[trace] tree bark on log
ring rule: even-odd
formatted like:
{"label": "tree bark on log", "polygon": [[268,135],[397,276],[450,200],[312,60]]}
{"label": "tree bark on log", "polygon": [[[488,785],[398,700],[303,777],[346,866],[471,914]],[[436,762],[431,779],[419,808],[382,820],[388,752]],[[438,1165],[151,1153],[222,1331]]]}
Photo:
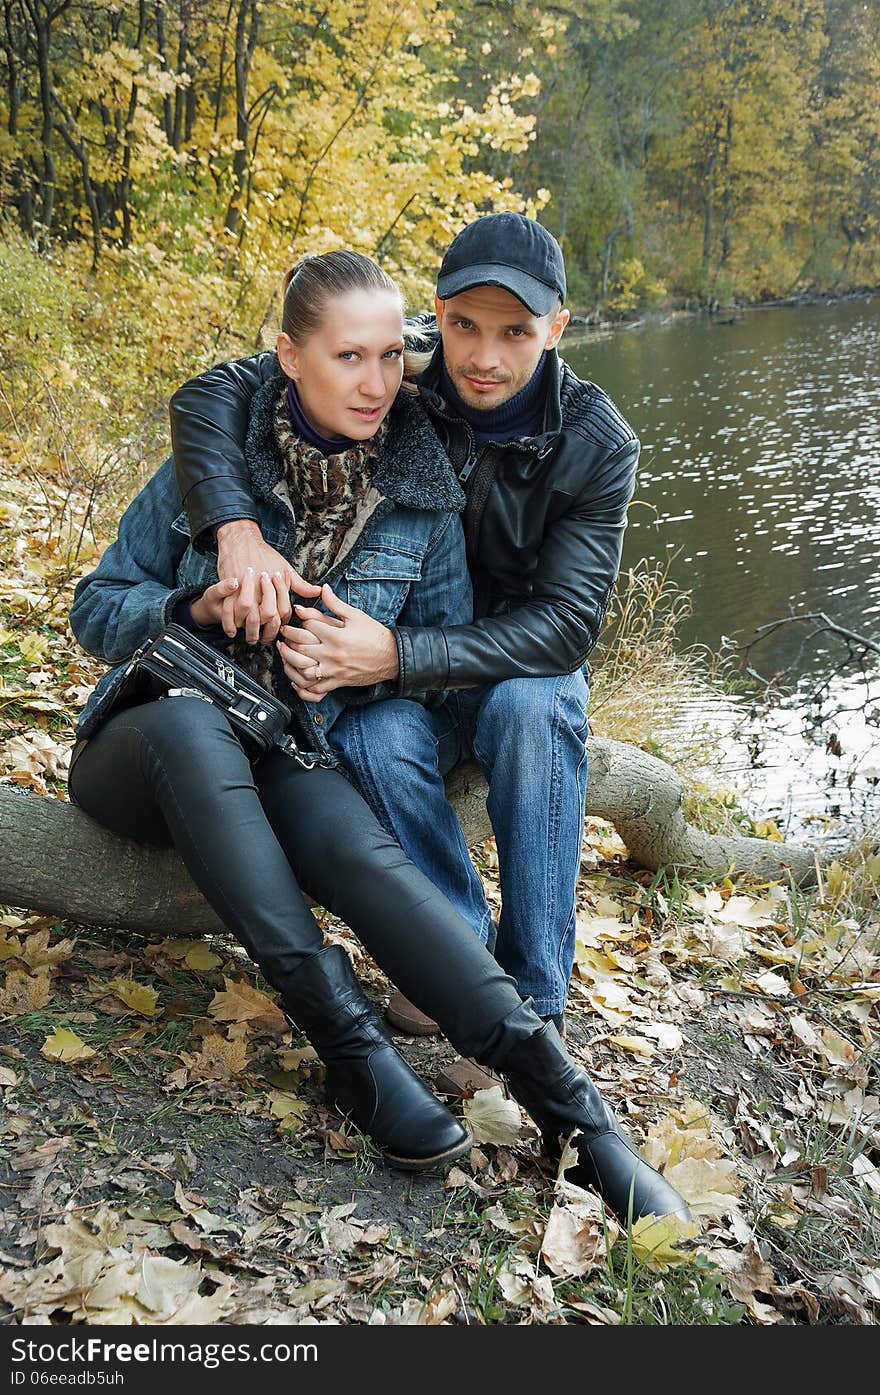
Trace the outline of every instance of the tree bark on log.
{"label": "tree bark on log", "polygon": [[[76,923],[187,937],[220,931],[223,926],[191,880],[176,852],[139,844],[112,835],[72,805],[0,783],[0,903],[63,918]],[[653,871],[662,866],[710,874],[745,873],[765,878],[790,874],[802,885],[816,880],[817,855],[811,848],[753,838],[712,836],[690,826],[682,813],[684,785],[670,765],[628,744],[589,737],[588,813],[611,821],[636,863]],[[447,781],[447,788],[469,844],[480,842],[492,833],[485,807],[486,785],[476,764],[467,764],[454,771]]]}

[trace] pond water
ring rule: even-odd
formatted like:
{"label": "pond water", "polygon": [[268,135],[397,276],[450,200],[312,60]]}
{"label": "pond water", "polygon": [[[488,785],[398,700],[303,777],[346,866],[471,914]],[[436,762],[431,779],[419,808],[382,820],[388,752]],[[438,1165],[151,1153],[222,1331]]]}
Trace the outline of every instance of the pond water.
{"label": "pond water", "polygon": [[[602,334],[569,332],[564,355],[575,371],[605,387],[643,441],[639,477],[622,564],[668,559],[671,578],[693,593],[693,613],[681,631],[682,642],[718,649],[727,643],[747,644],[761,627],[789,617],[823,612],[835,626],[880,643],[880,295],[835,304],[753,310],[719,318],[687,317]],[[821,622],[784,623],[758,640],[744,661],[765,679],[777,674],[772,702],[724,700],[708,711],[678,715],[687,725],[707,715],[724,736],[725,771],[753,813],[773,815],[787,832],[797,832],[817,814],[848,835],[880,815],[880,654],[870,651],[861,665],[849,663],[850,645],[832,633],[814,635]]]}

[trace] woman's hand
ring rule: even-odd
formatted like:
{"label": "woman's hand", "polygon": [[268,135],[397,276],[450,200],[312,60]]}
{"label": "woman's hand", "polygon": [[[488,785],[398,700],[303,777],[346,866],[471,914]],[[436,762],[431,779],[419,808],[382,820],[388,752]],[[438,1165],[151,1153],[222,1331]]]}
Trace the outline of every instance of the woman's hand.
{"label": "woman's hand", "polygon": [[[214,583],[196,600],[190,603],[190,610],[194,620],[201,625],[220,624],[228,638],[233,638],[242,627],[248,644],[268,644],[276,638],[283,620],[291,615],[290,594],[283,585],[279,577],[271,578],[264,574],[255,580],[250,572],[241,584],[236,577]],[[236,623],[239,610],[245,617],[243,626]],[[261,630],[261,614],[268,617]]]}
{"label": "woman's hand", "polygon": [[267,644],[276,639],[282,625],[290,620],[292,614],[290,593],[312,598],[320,594],[320,588],[305,581],[283,556],[265,542],[258,524],[250,520],[236,520],[217,528],[218,575],[222,581],[236,581],[236,586],[226,597],[220,622],[229,638],[242,628],[248,644]]}
{"label": "woman's hand", "polygon": [[224,605],[238,589],[238,579],[231,578],[227,580],[221,580],[206,589],[201,596],[190,602],[190,612],[194,621],[201,626],[209,626],[223,623]]}
{"label": "woman's hand", "polygon": [[296,611],[302,622],[302,628],[283,626],[278,648],[286,675],[301,699],[315,703],[338,687],[366,686],[396,677],[398,672],[397,644],[393,632],[364,612],[347,604],[337,597],[328,585],[320,593],[331,615],[311,607],[295,606]]}

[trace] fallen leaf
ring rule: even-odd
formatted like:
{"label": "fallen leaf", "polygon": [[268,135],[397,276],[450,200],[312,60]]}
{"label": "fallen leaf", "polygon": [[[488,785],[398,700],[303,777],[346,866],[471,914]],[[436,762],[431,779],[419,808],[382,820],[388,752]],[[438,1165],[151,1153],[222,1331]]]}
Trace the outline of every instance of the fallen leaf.
{"label": "fallen leaf", "polygon": [[208,971],[217,967],[222,963],[222,959],[207,947],[204,941],[189,939],[162,940],[159,944],[147,946],[146,953],[150,955],[160,954],[177,961],[182,961],[190,968],[197,971]]}
{"label": "fallen leaf", "polygon": [[880,1196],[880,1169],[862,1152],[854,1158],[851,1165],[851,1169],[854,1176],[868,1187],[876,1195]]}
{"label": "fallen leaf", "polygon": [[786,889],[779,884],[774,884],[763,898],[755,900],[744,895],[732,896],[718,909],[713,908],[710,913],[723,923],[730,923],[749,928],[758,928],[777,923],[786,916],[788,903]]}
{"label": "fallen leaf", "polygon": [[555,1204],[549,1217],[541,1245],[541,1256],[551,1272],[560,1277],[578,1277],[606,1264],[606,1253],[602,1203],[597,1195],[584,1191],[580,1198],[563,1204]]}
{"label": "fallen leaf", "polygon": [[131,1009],[140,1015],[151,1018],[161,1015],[162,1009],[157,1006],[158,992],[151,987],[140,984],[131,979],[115,978],[106,984],[106,991],[111,993]]}
{"label": "fallen leaf", "polygon": [[494,1086],[488,1089],[477,1091],[472,1098],[464,1101],[464,1114],[475,1144],[490,1143],[509,1145],[520,1141],[523,1129],[523,1122],[519,1107],[514,1100],[505,1098],[501,1086]]}
{"label": "fallen leaf", "polygon": [[772,1297],[776,1291],[775,1275],[772,1267],[762,1258],[754,1240],[750,1240],[743,1251],[720,1249],[707,1252],[713,1264],[723,1271],[725,1286],[736,1301],[744,1303],[757,1321],[763,1325],[772,1325],[783,1320],[781,1312],[756,1299],[758,1291]]}
{"label": "fallen leaf", "polygon": [[270,1112],[281,1121],[285,1131],[290,1131],[308,1113],[308,1104],[289,1091],[275,1090],[269,1093]]}
{"label": "fallen leaf", "polygon": [[821,1050],[821,1037],[806,1017],[800,1014],[792,1013],[789,1019],[790,1025],[793,1033],[798,1040],[810,1050]]}
{"label": "fallen leaf", "polygon": [[245,1068],[247,1060],[247,1047],[242,1039],[230,1040],[216,1032],[206,1036],[198,1053],[190,1054],[181,1052],[181,1058],[192,1076],[205,1080],[212,1079],[221,1080],[228,1079],[242,1072]]}
{"label": "fallen leaf", "polygon": [[472,1178],[465,1173],[458,1166],[454,1166],[449,1169],[444,1181],[444,1187],[451,1190],[470,1186]]}
{"label": "fallen leaf", "polygon": [[745,981],[749,986],[757,988],[766,995],[776,997],[784,997],[789,996],[791,991],[789,983],[781,975],[769,970],[754,979],[746,979]]}
{"label": "fallen leaf", "polygon": [[694,1222],[688,1223],[674,1216],[658,1217],[647,1215],[638,1219],[632,1226],[631,1239],[633,1250],[640,1263],[653,1270],[663,1270],[670,1267],[694,1263],[696,1256],[693,1250],[681,1250],[680,1245],[682,1240],[695,1238],[699,1233],[699,1226]]}
{"label": "fallen leaf", "polygon": [[446,1189],[454,1190],[462,1187],[466,1188],[482,1199],[491,1195],[491,1191],[481,1185],[471,1176],[458,1167],[452,1167],[447,1175],[444,1185]]}
{"label": "fallen leaf", "polygon": [[297,1073],[302,1065],[310,1066],[319,1061],[319,1057],[312,1046],[308,1045],[302,1048],[295,1048],[282,1051],[279,1056],[281,1067],[284,1072]]}
{"label": "fallen leaf", "polygon": [[426,1325],[439,1325],[444,1323],[457,1312],[460,1305],[460,1299],[454,1290],[442,1290],[425,1303],[422,1316],[422,1322]]}
{"label": "fallen leaf", "polygon": [[821,1049],[826,1057],[832,1065],[846,1066],[852,1064],[859,1054],[855,1046],[834,1029],[829,1027],[823,1027],[821,1031],[822,1044]]}
{"label": "fallen leaf", "polygon": [[638,1023],[640,1031],[651,1037],[655,1038],[664,1049],[674,1051],[679,1050],[683,1044],[684,1038],[678,1027],[671,1023],[661,1022],[643,1022]]}
{"label": "fallen leaf", "polygon": [[557,1306],[550,1275],[536,1276],[533,1267],[526,1259],[517,1259],[503,1264],[498,1271],[497,1278],[498,1287],[506,1300],[517,1306],[529,1306],[535,1315],[543,1315]]}
{"label": "fallen leaf", "polygon": [[734,1201],[741,1194],[742,1185],[736,1174],[736,1164],[733,1160],[687,1157],[667,1168],[664,1174],[667,1180],[684,1198],[694,1216],[719,1217],[728,1212]]}
{"label": "fallen leaf", "polygon": [[66,1136],[48,1138],[44,1143],[32,1148],[24,1148],[13,1154],[10,1160],[10,1165],[13,1171],[29,1171],[38,1170],[45,1167],[53,1161],[59,1152],[69,1145],[70,1138]]}
{"label": "fallen leaf", "polygon": [[17,970],[11,970],[7,973],[4,985],[0,991],[0,1016],[21,1016],[28,1013],[39,1011],[47,1005],[53,995],[48,973],[42,972],[31,974]]}
{"label": "fallen leaf", "polygon": [[650,1058],[656,1050],[654,1043],[642,1037],[617,1035],[609,1038],[612,1043],[630,1052]]}
{"label": "fallen leaf", "polygon": [[74,1062],[88,1059],[96,1054],[95,1050],[87,1045],[75,1032],[63,1027],[58,1027],[52,1035],[46,1038],[41,1049],[42,1054],[49,1059],[65,1062]]}
{"label": "fallen leaf", "polygon": [[226,990],[216,992],[208,1008],[209,1015],[221,1022],[245,1022],[272,1032],[283,1033],[291,1029],[280,1008],[264,994],[243,980],[235,981],[225,977]]}
{"label": "fallen leaf", "polygon": [[745,954],[746,945],[742,929],[738,926],[706,920],[698,933],[700,938],[704,941],[709,957],[719,962],[737,961]]}
{"label": "fallen leaf", "polygon": [[57,742],[46,732],[34,728],[25,735],[14,736],[0,747],[0,762],[7,771],[24,773],[33,776],[48,774],[50,778],[57,778],[66,773],[71,754],[70,746]]}
{"label": "fallen leaf", "polygon": [[184,958],[185,965],[194,971],[207,972],[217,968],[222,963],[222,959],[203,944],[198,943],[188,948]]}

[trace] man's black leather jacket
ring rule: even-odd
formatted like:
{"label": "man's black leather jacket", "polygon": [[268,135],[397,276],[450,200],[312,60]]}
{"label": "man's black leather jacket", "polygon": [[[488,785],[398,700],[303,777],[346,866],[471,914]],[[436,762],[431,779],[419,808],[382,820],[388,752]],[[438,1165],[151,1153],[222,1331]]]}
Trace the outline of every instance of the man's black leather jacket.
{"label": "man's black leather jacket", "polygon": [[[627,508],[633,492],[640,443],[606,394],[592,383],[578,379],[552,349],[548,355],[545,417],[539,436],[478,448],[468,424],[450,414],[437,390],[442,362],[440,342],[419,384],[422,401],[468,495],[463,520],[475,597],[475,620],[470,624],[445,628],[401,628],[396,632],[399,660],[398,693],[459,688],[516,677],[551,676],[581,668],[598,637],[619,569]],[[174,394],[171,406],[172,438],[177,479],[197,547],[210,548],[215,526],[234,519],[257,519],[243,453],[252,394],[277,368],[276,354],[269,352],[221,365],[188,382]]]}

